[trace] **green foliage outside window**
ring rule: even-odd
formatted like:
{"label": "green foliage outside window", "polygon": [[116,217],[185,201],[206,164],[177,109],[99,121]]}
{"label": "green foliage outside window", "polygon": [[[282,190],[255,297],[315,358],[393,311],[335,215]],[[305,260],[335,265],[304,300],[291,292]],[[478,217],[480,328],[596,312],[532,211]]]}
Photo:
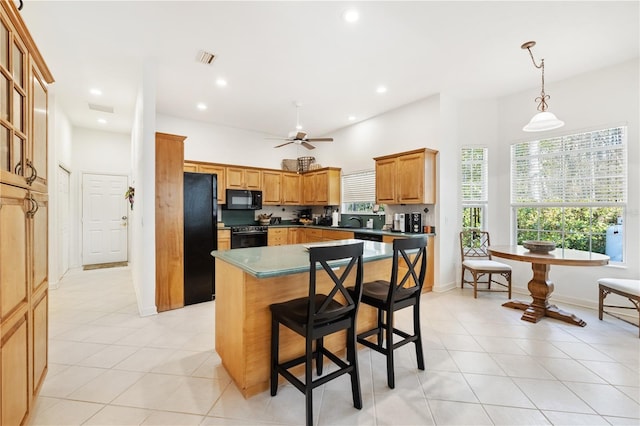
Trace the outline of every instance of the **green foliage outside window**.
{"label": "green foliage outside window", "polygon": [[612,225],[616,225],[623,212],[622,207],[551,207],[539,208],[528,207],[524,208],[516,208],[517,232],[517,245],[526,240],[537,240],[554,241],[558,247],[588,251],[605,254],[606,245],[606,231]]}

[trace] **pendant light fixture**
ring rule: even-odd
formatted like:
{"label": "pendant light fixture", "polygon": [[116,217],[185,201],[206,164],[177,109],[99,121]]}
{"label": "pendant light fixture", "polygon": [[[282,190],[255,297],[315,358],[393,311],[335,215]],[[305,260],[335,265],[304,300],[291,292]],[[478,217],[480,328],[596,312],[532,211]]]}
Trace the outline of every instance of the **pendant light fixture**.
{"label": "pendant light fixture", "polygon": [[546,110],[548,109],[547,100],[551,97],[545,94],[544,87],[544,59],[541,59],[540,65],[537,64],[530,49],[537,43],[534,41],[529,41],[522,44],[520,48],[528,50],[532,61],[536,68],[541,69],[542,77],[541,95],[534,100],[538,103],[537,110],[539,111],[530,121],[527,125],[523,127],[523,131],[528,132],[533,132],[550,130],[562,127],[565,123],[560,120],[552,113]]}

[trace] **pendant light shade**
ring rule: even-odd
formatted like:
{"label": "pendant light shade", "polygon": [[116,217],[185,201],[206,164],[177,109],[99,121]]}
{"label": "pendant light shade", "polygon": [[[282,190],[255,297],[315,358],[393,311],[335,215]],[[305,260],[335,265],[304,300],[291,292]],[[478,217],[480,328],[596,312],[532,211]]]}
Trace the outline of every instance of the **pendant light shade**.
{"label": "pendant light shade", "polygon": [[528,132],[534,132],[551,130],[564,126],[564,122],[560,120],[552,113],[547,110],[547,100],[551,97],[545,93],[544,86],[544,59],[541,59],[540,65],[537,64],[530,49],[537,43],[534,41],[530,41],[522,44],[520,48],[528,50],[533,63],[536,68],[541,69],[542,81],[541,79],[542,84],[540,96],[535,99],[538,103],[538,113],[532,118],[528,124],[523,127],[523,131]]}
{"label": "pendant light shade", "polygon": [[540,112],[533,116],[529,123],[523,127],[523,131],[528,132],[533,132],[550,130],[558,128],[564,126],[564,122],[560,120],[552,113],[548,111],[543,111],[545,112]]}

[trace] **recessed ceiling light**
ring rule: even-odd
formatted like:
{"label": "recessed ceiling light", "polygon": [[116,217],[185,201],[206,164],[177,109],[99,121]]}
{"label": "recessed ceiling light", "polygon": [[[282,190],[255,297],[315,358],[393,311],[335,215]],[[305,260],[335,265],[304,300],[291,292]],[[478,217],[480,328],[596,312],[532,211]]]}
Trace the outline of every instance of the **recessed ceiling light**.
{"label": "recessed ceiling light", "polygon": [[219,78],[216,80],[216,84],[221,87],[223,87],[227,86],[227,81],[221,78]]}
{"label": "recessed ceiling light", "polygon": [[376,90],[376,92],[382,94],[382,93],[386,93],[387,92],[387,88],[384,86],[379,86]]}
{"label": "recessed ceiling light", "polygon": [[200,110],[205,110],[207,109],[207,105],[201,102],[197,104],[197,108]]}
{"label": "recessed ceiling light", "polygon": [[102,124],[106,124],[107,122],[107,120],[103,118],[100,118],[96,121],[98,121],[98,123]]}
{"label": "recessed ceiling light", "polygon": [[350,121],[355,121],[356,117],[354,116],[349,116],[348,119]]}
{"label": "recessed ceiling light", "polygon": [[92,89],[90,89],[90,93],[93,95],[99,96],[102,95],[102,91],[100,89],[94,88]]}
{"label": "recessed ceiling light", "polygon": [[343,19],[347,22],[352,23],[358,21],[359,18],[359,14],[357,10],[353,9],[347,9],[343,14]]}

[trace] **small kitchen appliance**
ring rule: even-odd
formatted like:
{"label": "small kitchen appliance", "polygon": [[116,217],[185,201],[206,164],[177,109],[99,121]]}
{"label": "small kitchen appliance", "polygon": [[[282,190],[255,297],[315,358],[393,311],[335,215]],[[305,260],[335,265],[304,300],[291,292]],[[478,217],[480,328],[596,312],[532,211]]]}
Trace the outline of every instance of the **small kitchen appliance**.
{"label": "small kitchen appliance", "polygon": [[395,213],[394,215],[393,226],[392,231],[397,232],[405,232],[405,214],[403,213]]}
{"label": "small kitchen appliance", "polygon": [[421,212],[412,212],[410,215],[410,228],[409,232],[414,233],[420,233],[422,230]]}

